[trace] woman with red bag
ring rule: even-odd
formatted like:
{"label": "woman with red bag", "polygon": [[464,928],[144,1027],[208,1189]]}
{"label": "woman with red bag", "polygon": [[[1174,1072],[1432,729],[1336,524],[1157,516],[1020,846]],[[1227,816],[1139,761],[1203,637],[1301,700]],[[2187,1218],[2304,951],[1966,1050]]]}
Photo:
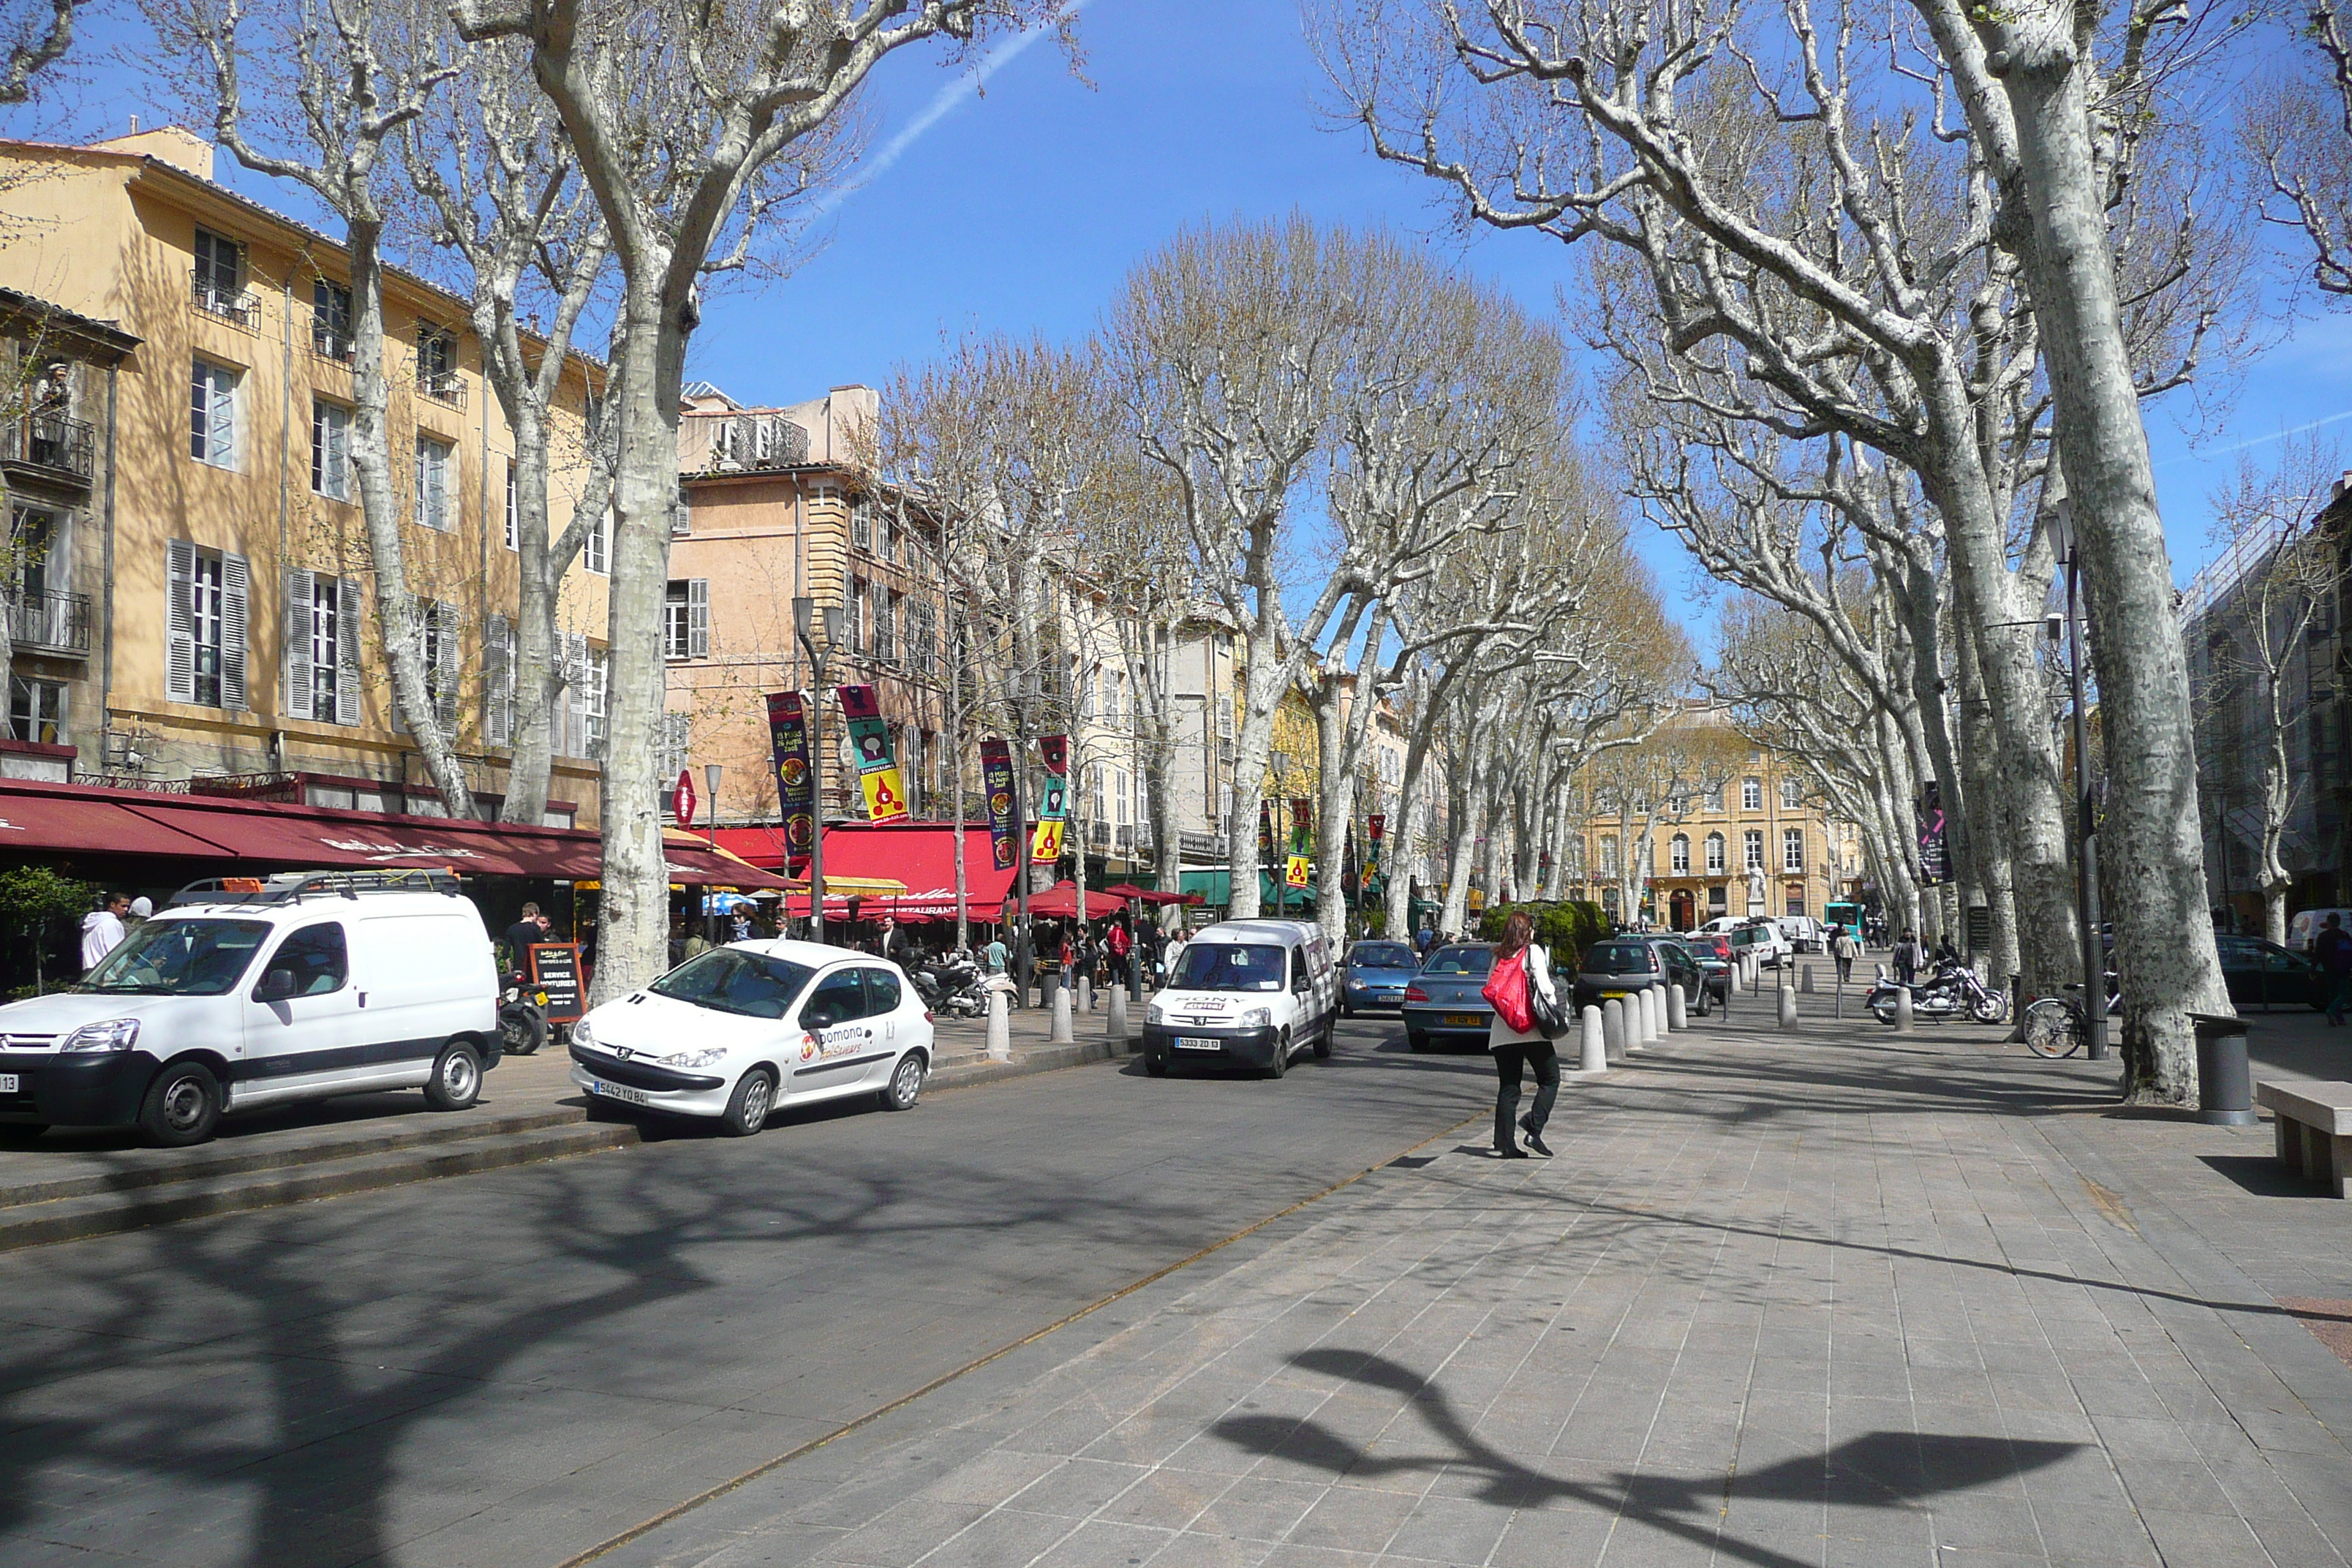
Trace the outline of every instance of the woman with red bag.
{"label": "woman with red bag", "polygon": [[1488,1042],[1498,1073],[1494,1146],[1499,1159],[1528,1158],[1512,1133],[1525,1066],[1533,1065],[1538,1087],[1531,1109],[1516,1125],[1526,1134],[1528,1149],[1548,1158],[1552,1153],[1539,1136],[1554,1106],[1559,1082],[1558,1058],[1552,1044],[1538,1029],[1530,996],[1531,988],[1540,987],[1548,1003],[1556,998],[1547,950],[1532,942],[1533,921],[1525,912],[1515,912],[1507,919],[1483,994],[1495,1009]]}

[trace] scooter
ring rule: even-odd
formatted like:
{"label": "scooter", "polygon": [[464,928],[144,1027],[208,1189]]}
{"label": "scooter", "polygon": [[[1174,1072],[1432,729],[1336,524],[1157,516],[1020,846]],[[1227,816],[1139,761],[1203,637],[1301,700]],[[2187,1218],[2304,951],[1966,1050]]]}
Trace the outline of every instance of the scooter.
{"label": "scooter", "polygon": [[528,986],[525,977],[519,974],[507,976],[508,985],[501,994],[499,1020],[503,1055],[527,1056],[536,1053],[551,1037],[551,1026],[544,1011],[547,999],[545,993]]}
{"label": "scooter", "polygon": [[[1971,968],[1960,963],[1948,962],[1938,964],[1929,980],[1910,985],[1914,1018],[1941,1021],[1964,1015],[1979,1023],[1999,1023],[2008,1015],[2009,999],[2005,994],[1985,987]],[[1865,1005],[1882,1023],[1892,1025],[1896,1021],[1898,988],[1881,965],[1877,970],[1878,981],[1865,998]]]}
{"label": "scooter", "polygon": [[977,966],[964,960],[947,960],[937,963],[920,966],[909,971],[909,977],[930,1011],[953,1016],[981,1016],[988,1011],[987,990],[982,986]]}

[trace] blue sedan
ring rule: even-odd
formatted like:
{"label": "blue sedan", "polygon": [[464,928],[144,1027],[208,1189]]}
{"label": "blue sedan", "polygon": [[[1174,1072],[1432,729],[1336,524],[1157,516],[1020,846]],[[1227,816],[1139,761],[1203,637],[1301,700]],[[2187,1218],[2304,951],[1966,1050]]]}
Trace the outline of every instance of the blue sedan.
{"label": "blue sedan", "polygon": [[1351,1017],[1360,1011],[1401,1009],[1404,992],[1420,967],[1420,960],[1409,943],[1400,942],[1365,941],[1357,942],[1347,954],[1341,974],[1341,1005],[1343,1013]]}

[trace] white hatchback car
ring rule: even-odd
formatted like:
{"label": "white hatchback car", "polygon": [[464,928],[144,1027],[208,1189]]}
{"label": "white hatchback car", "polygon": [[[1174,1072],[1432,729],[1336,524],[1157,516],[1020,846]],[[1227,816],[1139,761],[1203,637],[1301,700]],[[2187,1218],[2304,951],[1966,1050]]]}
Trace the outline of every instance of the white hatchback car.
{"label": "white hatchback car", "polygon": [[896,964],[842,948],[793,940],[742,942],[698,955],[640,990],[593,1009],[572,1028],[572,1081],[604,1100],[676,1114],[719,1118],[730,1135],[751,1136],[775,1109],[872,1092],[887,1110],[904,1110],[916,1104],[934,1053],[932,1017]]}

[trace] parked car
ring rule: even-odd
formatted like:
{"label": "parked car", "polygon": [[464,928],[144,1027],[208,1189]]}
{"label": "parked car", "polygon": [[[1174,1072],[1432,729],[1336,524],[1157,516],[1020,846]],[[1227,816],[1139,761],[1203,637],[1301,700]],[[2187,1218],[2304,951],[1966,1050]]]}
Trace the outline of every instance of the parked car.
{"label": "parked car", "polygon": [[1342,1015],[1352,1017],[1360,1010],[1402,1008],[1404,992],[1420,967],[1420,960],[1408,942],[1360,941],[1349,950],[1342,968],[1339,991]]}
{"label": "parked car", "polygon": [[2227,991],[2233,1003],[2268,1006],[2285,1005],[2325,1008],[2330,984],[2325,972],[2315,959],[2258,938],[2221,934],[2215,939]]}
{"label": "parked car", "polygon": [[640,989],[597,1007],[573,1026],[569,1047],[575,1083],[601,1100],[675,1115],[718,1119],[730,1135],[755,1135],[775,1109],[871,1094],[887,1110],[905,1110],[916,1104],[934,1053],[933,1024],[918,994],[897,964],[828,944],[783,940],[742,942],[699,954]]}
{"label": "parked car", "polygon": [[1617,937],[1593,945],[1585,955],[1572,989],[1574,1006],[1595,1005],[1655,986],[1680,984],[1694,1011],[1703,1016],[1709,1009],[1709,997],[1695,956],[1676,939],[1665,936]]}
{"label": "parked car", "polygon": [[1494,1009],[1481,994],[1494,964],[1492,946],[1486,943],[1454,943],[1435,949],[1405,991],[1402,1010],[1409,1049],[1425,1051],[1435,1039],[1475,1040],[1483,1047],[1488,1036]]}
{"label": "parked car", "polygon": [[1792,955],[1791,945],[1777,926],[1768,921],[1741,927],[1727,934],[1735,959],[1752,952],[1760,966],[1766,968],[1781,967]]}
{"label": "parked car", "polygon": [[1150,1076],[1165,1076],[1174,1063],[1240,1066],[1279,1079],[1297,1051],[1311,1048],[1318,1058],[1330,1055],[1340,988],[1328,942],[1319,927],[1305,921],[1243,920],[1212,924],[1191,936],[1169,984],[1150,1002],[1144,1031],[1144,1062]]}
{"label": "parked car", "polygon": [[1728,943],[1718,938],[1679,936],[1672,939],[1690,954],[1700,974],[1700,989],[1696,992],[1686,992],[1686,997],[1702,1016],[1716,1004],[1728,1005],[1731,985]]}
{"label": "parked car", "polygon": [[446,874],[330,871],[205,881],[185,888],[68,991],[0,1006],[0,1125],[20,1141],[50,1125],[139,1125],[154,1143],[184,1147],[210,1140],[222,1115],[266,1105],[416,1087],[435,1110],[464,1110],[478,1100],[483,1073],[499,1061],[499,974],[488,932],[456,878]]}
{"label": "parked car", "polygon": [[1795,952],[1819,952],[1826,951],[1823,928],[1821,922],[1807,915],[1792,915],[1780,917],[1774,924]]}

